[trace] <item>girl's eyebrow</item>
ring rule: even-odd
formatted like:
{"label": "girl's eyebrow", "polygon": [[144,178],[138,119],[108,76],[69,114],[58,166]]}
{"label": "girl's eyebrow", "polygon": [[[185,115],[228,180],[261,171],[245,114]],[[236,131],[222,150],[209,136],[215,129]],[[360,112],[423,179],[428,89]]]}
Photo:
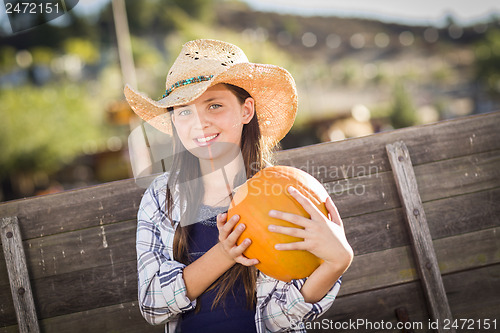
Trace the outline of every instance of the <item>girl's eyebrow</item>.
{"label": "girl's eyebrow", "polygon": [[217,99],[217,97],[213,97],[209,98],[203,101],[203,103],[208,103],[213,101]]}

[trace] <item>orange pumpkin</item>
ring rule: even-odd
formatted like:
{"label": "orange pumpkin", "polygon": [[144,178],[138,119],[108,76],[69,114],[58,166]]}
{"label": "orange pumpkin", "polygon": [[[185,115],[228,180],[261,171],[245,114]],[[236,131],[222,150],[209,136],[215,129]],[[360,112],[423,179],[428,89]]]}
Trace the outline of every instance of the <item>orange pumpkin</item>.
{"label": "orange pumpkin", "polygon": [[288,187],[293,186],[314,203],[322,213],[328,216],[328,212],[325,206],[328,193],[319,181],[304,171],[293,167],[281,166],[272,166],[261,170],[237,189],[228,211],[228,219],[237,213],[240,217],[240,223],[244,223],[247,227],[236,243],[240,244],[244,239],[249,238],[253,241],[244,254],[247,258],[257,258],[260,262],[256,267],[264,273],[277,279],[288,282],[292,279],[307,278],[323,261],[307,251],[299,250],[278,250],[274,248],[275,244],[301,241],[302,239],[268,231],[269,224],[297,227],[298,226],[286,221],[270,217],[268,214],[271,209],[297,214],[309,218],[310,216],[302,207],[288,192]]}

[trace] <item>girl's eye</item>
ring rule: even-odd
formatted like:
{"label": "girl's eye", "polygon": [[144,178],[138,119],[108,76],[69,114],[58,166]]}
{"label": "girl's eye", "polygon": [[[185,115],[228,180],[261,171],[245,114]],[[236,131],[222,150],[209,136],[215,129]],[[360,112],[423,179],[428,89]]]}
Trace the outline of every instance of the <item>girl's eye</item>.
{"label": "girl's eye", "polygon": [[209,109],[213,109],[211,110],[217,109],[223,106],[219,104],[213,104],[211,105],[210,105]]}
{"label": "girl's eye", "polygon": [[187,109],[183,109],[179,111],[178,114],[179,116],[183,116],[191,114],[191,110]]}

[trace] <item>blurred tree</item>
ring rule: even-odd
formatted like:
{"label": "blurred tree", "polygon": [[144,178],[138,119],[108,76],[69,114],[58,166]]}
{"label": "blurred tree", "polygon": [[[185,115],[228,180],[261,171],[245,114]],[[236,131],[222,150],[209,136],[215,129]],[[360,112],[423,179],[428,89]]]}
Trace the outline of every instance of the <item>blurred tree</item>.
{"label": "blurred tree", "polygon": [[[177,28],[179,23],[178,18],[186,16],[199,22],[208,23],[212,22],[215,14],[213,9],[214,3],[218,0],[145,0],[141,1],[133,0],[125,0],[128,19],[131,34],[136,35],[143,36],[147,35],[152,36],[159,35],[163,36]],[[110,15],[111,7],[110,3],[101,14],[101,19],[107,19],[112,16]]]}
{"label": "blurred tree", "polygon": [[416,112],[410,95],[402,82],[397,82],[394,87],[392,97],[393,95],[393,100],[389,115],[390,122],[393,128],[402,128],[411,126],[416,124],[417,118]]}
{"label": "blurred tree", "polygon": [[489,91],[494,94],[500,95],[500,29],[492,29],[487,33],[485,38],[476,44],[475,50],[476,58],[476,68],[477,78],[487,86]]}
{"label": "blurred tree", "polygon": [[89,64],[95,64],[99,59],[99,52],[97,48],[93,44],[90,40],[86,39],[78,38],[69,38],[64,41],[64,49],[66,54],[75,55],[79,57],[84,63]]}
{"label": "blurred tree", "polygon": [[16,52],[15,48],[7,46],[3,46],[5,47],[0,48],[0,74],[6,73],[10,72],[15,65],[16,63],[15,56]]}
{"label": "blurred tree", "polygon": [[102,125],[100,102],[88,93],[88,87],[83,84],[72,84],[66,83],[63,87],[56,85],[46,85],[42,87],[22,86],[0,89],[2,125],[0,132],[0,182],[20,174],[42,174],[49,175],[60,168],[82,152],[84,146],[90,142],[94,145],[102,144],[110,132]]}

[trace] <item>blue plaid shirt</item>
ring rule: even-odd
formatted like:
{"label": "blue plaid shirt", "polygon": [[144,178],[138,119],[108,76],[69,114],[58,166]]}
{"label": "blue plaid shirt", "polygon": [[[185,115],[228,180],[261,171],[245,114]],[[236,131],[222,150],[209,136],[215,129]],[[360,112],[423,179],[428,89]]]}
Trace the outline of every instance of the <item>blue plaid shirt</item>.
{"label": "blue plaid shirt", "polygon": [[[136,242],[138,273],[138,293],[140,310],[144,318],[151,324],[165,324],[165,332],[173,333],[183,312],[193,310],[196,305],[196,300],[190,301],[186,293],[186,288],[183,278],[184,264],[178,262],[173,259],[173,239],[178,222],[172,225],[165,211],[166,189],[168,173],[164,173],[155,179],[146,191],[142,199],[138,214],[137,238]],[[274,279],[259,271],[256,286],[257,297],[255,321],[257,332],[305,332],[303,321],[312,321],[330,308],[340,288],[341,280],[340,278],[322,300],[316,303],[309,303],[305,302],[300,290],[306,279],[294,280],[288,283]],[[172,216],[174,221],[180,220],[180,208],[176,204]]]}

